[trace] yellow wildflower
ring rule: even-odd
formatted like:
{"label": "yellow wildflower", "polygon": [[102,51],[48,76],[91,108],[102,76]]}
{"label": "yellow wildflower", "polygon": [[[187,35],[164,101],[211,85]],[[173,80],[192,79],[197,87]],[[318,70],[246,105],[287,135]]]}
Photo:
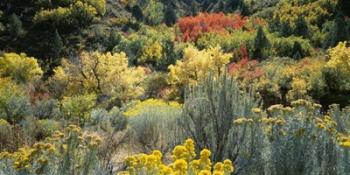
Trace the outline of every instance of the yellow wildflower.
{"label": "yellow wildflower", "polygon": [[188,167],[187,164],[186,160],[182,159],[177,159],[174,164],[174,170],[177,171],[182,172],[186,172]]}
{"label": "yellow wildflower", "polygon": [[254,108],[253,107],[252,112],[257,113],[261,113],[263,111],[259,108]]}
{"label": "yellow wildflower", "polygon": [[181,145],[176,146],[173,150],[172,153],[174,159],[186,159],[188,156],[189,155],[187,150],[185,146]]}
{"label": "yellow wildflower", "polygon": [[220,162],[217,162],[214,166],[214,170],[217,171],[224,171],[224,164]]}
{"label": "yellow wildflower", "polygon": [[201,158],[209,158],[211,154],[210,150],[206,149],[203,149],[200,153]]}
{"label": "yellow wildflower", "polygon": [[211,175],[211,171],[205,170],[201,170],[198,175]]}
{"label": "yellow wildflower", "polygon": [[224,172],[222,171],[215,171],[214,170],[213,175],[224,175]]}
{"label": "yellow wildflower", "polygon": [[131,174],[127,171],[121,171],[120,173],[119,171],[117,175],[129,175]]}

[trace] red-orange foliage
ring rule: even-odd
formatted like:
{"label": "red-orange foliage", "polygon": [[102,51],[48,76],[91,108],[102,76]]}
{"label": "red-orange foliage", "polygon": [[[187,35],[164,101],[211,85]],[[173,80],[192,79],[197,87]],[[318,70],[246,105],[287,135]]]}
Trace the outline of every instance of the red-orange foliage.
{"label": "red-orange foliage", "polygon": [[210,32],[223,33],[227,33],[229,28],[230,29],[234,29],[233,30],[242,28],[246,23],[247,21],[247,17],[243,17],[238,14],[230,15],[226,15],[222,13],[202,13],[194,17],[184,17],[180,19],[179,18],[178,24],[177,24],[182,35],[181,39],[184,41],[196,41],[201,33]]}
{"label": "red-orange foliage", "polygon": [[258,66],[258,64],[259,62],[255,60],[249,60],[247,57],[242,59],[236,63],[232,63],[228,65],[228,70],[229,74],[236,76],[239,79],[246,82],[250,82],[250,81],[259,77],[263,75],[264,72],[262,68]]}
{"label": "red-orange foliage", "polygon": [[246,46],[243,45],[238,48],[236,48],[232,51],[233,53],[233,58],[236,60],[247,59],[251,58],[249,56],[249,52]]}

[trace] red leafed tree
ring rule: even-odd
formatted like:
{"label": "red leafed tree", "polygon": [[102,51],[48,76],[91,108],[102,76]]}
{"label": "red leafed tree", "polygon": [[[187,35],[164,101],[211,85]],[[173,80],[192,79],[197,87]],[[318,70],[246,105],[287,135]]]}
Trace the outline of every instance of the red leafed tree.
{"label": "red leafed tree", "polygon": [[222,13],[202,13],[197,16],[193,17],[184,17],[180,19],[179,20],[177,24],[178,27],[180,31],[182,37],[180,38],[184,41],[196,41],[201,33],[210,32],[223,33],[227,33],[229,28],[234,30],[242,28],[246,23],[247,21],[247,17],[243,17],[238,14],[230,15],[226,15]]}
{"label": "red leafed tree", "polygon": [[246,47],[242,46],[241,46],[239,50],[240,50],[240,61],[229,64],[227,68],[228,73],[235,76],[239,79],[246,82],[250,82],[250,81],[263,75],[264,72],[262,68],[260,67],[259,66],[259,62],[255,60],[249,60],[249,54]]}

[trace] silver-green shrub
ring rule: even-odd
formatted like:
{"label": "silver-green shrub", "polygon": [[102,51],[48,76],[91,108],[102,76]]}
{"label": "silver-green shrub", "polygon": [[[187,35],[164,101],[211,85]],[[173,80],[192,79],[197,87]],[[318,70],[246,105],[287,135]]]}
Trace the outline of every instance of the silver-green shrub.
{"label": "silver-green shrub", "polygon": [[38,102],[33,108],[33,116],[34,116],[39,119],[54,119],[58,118],[61,114],[60,110],[59,101],[54,99],[50,99],[48,100],[43,100]]}
{"label": "silver-green shrub", "polygon": [[260,148],[263,140],[259,134],[261,129],[252,123],[248,125],[236,126],[233,121],[240,118],[247,121],[252,114],[251,109],[259,106],[259,102],[254,97],[254,93],[241,90],[235,80],[227,76],[209,77],[205,82],[194,87],[190,87],[186,93],[182,116],[179,125],[185,128],[186,136],[194,139],[197,145],[199,150],[206,148],[212,150],[213,161],[221,161],[227,158],[234,161],[237,168],[236,172],[240,172],[246,169],[253,171],[260,169],[262,165],[260,165],[262,153]]}
{"label": "silver-green shrub", "polygon": [[128,117],[129,125],[134,139],[131,141],[140,145],[142,150],[148,152],[156,149],[165,152],[172,148],[172,146],[176,144],[181,142],[182,138],[182,133],[181,128],[179,128],[177,124],[177,120],[181,117],[181,109],[170,106],[154,106],[150,108],[144,108],[135,116]]}

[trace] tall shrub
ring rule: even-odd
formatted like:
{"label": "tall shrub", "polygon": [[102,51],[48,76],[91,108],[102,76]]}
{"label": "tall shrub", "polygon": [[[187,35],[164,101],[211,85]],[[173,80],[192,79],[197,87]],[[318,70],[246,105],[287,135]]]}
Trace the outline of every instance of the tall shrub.
{"label": "tall shrub", "polygon": [[251,108],[259,106],[258,100],[255,100],[252,92],[247,92],[241,91],[238,85],[233,79],[226,76],[215,77],[210,76],[205,82],[193,87],[189,88],[185,96],[185,101],[183,109],[183,115],[180,121],[181,124],[185,129],[189,137],[194,139],[199,149],[207,148],[213,151],[213,161],[220,161],[225,157],[229,158],[234,161],[238,168],[237,172],[250,165],[254,165],[253,169],[259,167],[258,163],[259,157],[258,149],[259,145],[257,136],[258,128],[254,128],[254,125],[248,125],[241,127],[233,125],[234,120],[241,118],[248,120],[245,116],[251,116]]}

